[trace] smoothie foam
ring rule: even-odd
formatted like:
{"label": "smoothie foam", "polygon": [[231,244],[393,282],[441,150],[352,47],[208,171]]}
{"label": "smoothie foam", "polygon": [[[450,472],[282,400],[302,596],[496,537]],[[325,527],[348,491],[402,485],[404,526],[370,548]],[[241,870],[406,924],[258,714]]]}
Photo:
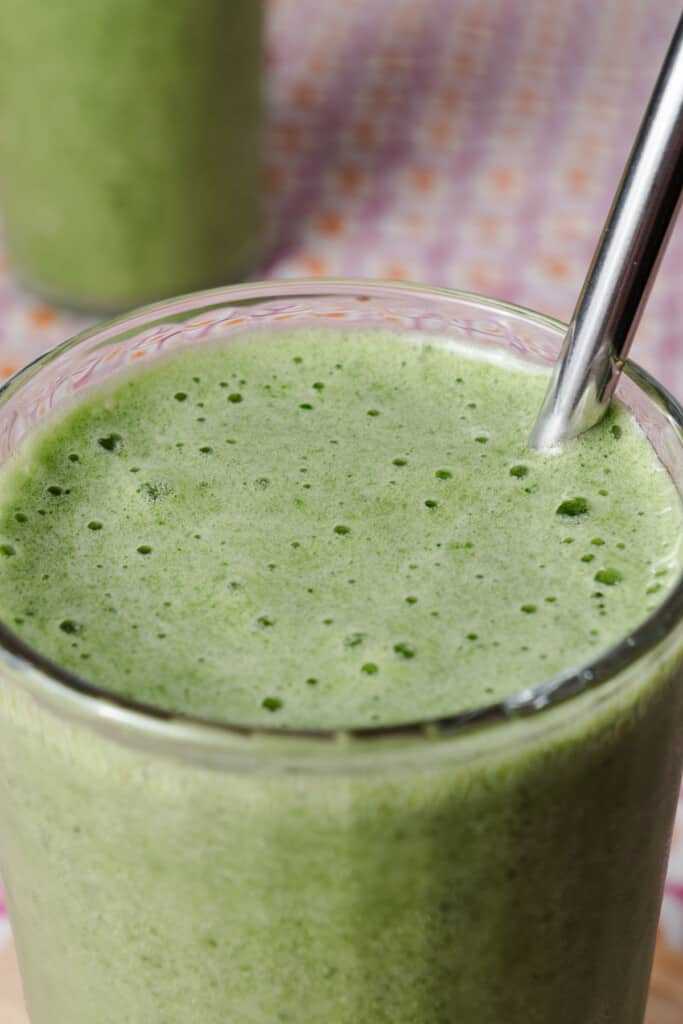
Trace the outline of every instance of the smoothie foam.
{"label": "smoothie foam", "polygon": [[603,424],[557,458],[527,451],[527,434],[547,379],[510,360],[492,364],[446,342],[400,342],[390,335],[322,331],[249,339],[165,358],[96,392],[40,432],[3,472],[0,511],[0,611],[4,620],[39,651],[99,685],[161,707],[230,720],[311,727],[359,726],[441,716],[502,698],[586,661],[628,634],[663,598],[680,569],[681,506],[672,483],[625,408],[615,407]]}

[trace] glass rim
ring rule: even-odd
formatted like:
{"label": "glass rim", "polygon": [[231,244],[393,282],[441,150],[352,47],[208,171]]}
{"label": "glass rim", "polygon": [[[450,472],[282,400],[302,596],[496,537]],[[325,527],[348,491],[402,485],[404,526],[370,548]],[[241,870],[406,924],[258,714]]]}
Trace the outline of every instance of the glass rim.
{"label": "glass rim", "polygon": [[[561,672],[535,686],[522,689],[507,698],[453,714],[389,725],[328,728],[293,728],[244,723],[174,711],[123,696],[89,682],[36,651],[0,620],[0,660],[31,677],[28,689],[69,699],[94,720],[107,719],[123,729],[127,726],[154,732],[178,747],[210,739],[261,738],[336,743],[342,740],[367,740],[469,735],[475,727],[513,721],[540,713],[604,685],[656,647],[683,622],[683,572],[668,595],[632,632],[591,660]],[[219,287],[161,300],[97,324],[57,344],[21,368],[0,386],[0,397],[21,387],[24,381],[63,352],[103,335],[102,342],[125,327],[129,332],[153,324],[156,317],[207,308],[274,298],[414,295],[473,303],[564,333],[568,325],[557,319],[513,303],[462,290],[412,283],[346,278],[318,278],[257,281]],[[630,359],[624,365],[624,373],[683,434],[683,407],[657,380]]]}

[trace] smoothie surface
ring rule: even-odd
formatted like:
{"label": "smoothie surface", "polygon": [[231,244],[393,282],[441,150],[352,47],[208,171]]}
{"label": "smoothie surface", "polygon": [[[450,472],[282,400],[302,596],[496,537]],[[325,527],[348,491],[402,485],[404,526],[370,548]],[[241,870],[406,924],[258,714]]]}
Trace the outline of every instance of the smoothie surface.
{"label": "smoothie surface", "polygon": [[241,338],[175,353],[115,379],[49,420],[0,472],[0,618],[38,651],[97,685],[157,706],[237,722],[312,728],[389,724],[446,715],[502,698],[587,661],[628,634],[660,603],[680,573],[683,517],[677,492],[627,410],[616,405],[603,423],[557,457],[527,451],[526,439],[548,379],[512,361],[485,360],[460,344],[377,333],[303,330]]}

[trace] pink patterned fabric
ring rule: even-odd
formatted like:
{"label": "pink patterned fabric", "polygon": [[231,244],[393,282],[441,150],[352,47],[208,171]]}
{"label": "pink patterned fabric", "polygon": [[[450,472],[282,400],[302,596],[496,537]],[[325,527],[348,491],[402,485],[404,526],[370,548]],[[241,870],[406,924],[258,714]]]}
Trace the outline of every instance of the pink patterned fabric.
{"label": "pink patterned fabric", "polygon": [[[286,277],[337,275],[408,279],[478,291],[568,318],[646,100],[681,8],[677,0],[567,0],[560,4],[539,0],[354,0],[322,4],[317,0],[271,0],[269,6],[268,93],[271,118],[266,173],[271,229],[269,254],[255,276]],[[637,339],[635,357],[683,399],[683,229],[680,225],[670,244]],[[86,325],[84,318],[51,307],[19,287],[0,243],[0,375],[6,376],[35,355]],[[683,806],[674,846],[663,920],[672,940],[683,944]]]}

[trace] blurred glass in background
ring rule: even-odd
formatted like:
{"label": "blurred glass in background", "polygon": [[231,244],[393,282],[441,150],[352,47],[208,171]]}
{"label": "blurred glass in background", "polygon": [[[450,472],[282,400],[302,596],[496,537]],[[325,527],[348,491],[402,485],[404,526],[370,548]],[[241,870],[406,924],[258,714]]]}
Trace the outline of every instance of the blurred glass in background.
{"label": "blurred glass in background", "polygon": [[260,244],[261,85],[262,5],[259,0],[67,0],[0,0],[0,200],[9,252],[20,278],[49,298],[80,308],[108,312],[173,294],[239,279],[252,269]]}

